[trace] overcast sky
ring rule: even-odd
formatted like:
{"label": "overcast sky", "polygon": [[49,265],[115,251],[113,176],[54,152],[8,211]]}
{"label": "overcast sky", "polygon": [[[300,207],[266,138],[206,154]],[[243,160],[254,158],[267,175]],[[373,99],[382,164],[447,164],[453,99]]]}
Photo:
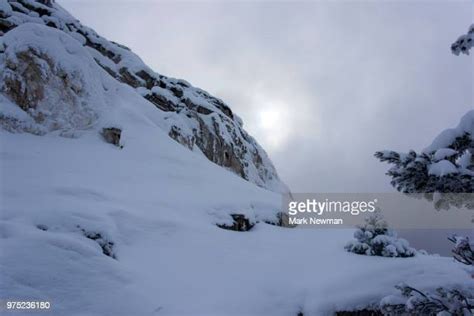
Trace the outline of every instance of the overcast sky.
{"label": "overcast sky", "polygon": [[267,151],[283,179],[294,192],[392,192],[388,178],[384,174],[388,167],[373,158],[373,152],[380,149],[419,150],[427,146],[442,129],[456,125],[462,115],[473,107],[473,93],[472,58],[467,56],[456,57],[450,53],[450,44],[474,22],[472,1],[311,1],[298,2],[270,1],[194,2],[57,0],[82,22],[109,39],[127,45],[158,73],[178,78],[182,78],[224,100],[244,120],[244,126]]}

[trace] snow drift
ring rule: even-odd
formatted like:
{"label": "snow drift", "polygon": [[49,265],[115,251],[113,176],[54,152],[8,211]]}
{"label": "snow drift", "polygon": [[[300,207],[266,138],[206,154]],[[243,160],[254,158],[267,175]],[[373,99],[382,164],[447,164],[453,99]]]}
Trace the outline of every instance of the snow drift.
{"label": "snow drift", "polygon": [[[224,134],[246,136],[236,116],[232,119],[216,106],[207,114],[196,112],[188,119],[189,107],[176,111],[159,110],[153,102],[143,97],[150,93],[122,82],[98,62],[109,51],[87,43],[98,37],[55,5],[51,8],[35,1],[0,1],[2,30],[6,31],[0,40],[0,66],[2,70],[0,149],[0,298],[19,300],[47,300],[53,305],[48,315],[264,315],[329,314],[337,310],[354,310],[378,303],[383,296],[396,293],[395,285],[403,281],[421,289],[428,289],[442,285],[473,286],[463,266],[455,264],[451,258],[420,255],[410,258],[375,258],[348,253],[343,249],[352,231],[292,229],[276,226],[281,206],[280,195],[262,187],[273,189],[282,183],[276,178],[261,178],[257,165],[273,175],[273,168],[251,137],[239,144],[250,151],[256,148],[263,160],[258,163],[249,155],[243,161],[257,173],[247,181],[210,162],[208,156],[188,149],[169,137],[170,122],[182,122],[178,135],[201,114],[206,129],[214,117],[219,127],[227,116],[231,129],[224,128],[216,139],[230,141]],[[242,214],[255,226],[245,233],[220,229],[217,225],[232,224],[234,214]],[[120,147],[105,143],[100,132],[111,127],[121,129]],[[154,74],[167,84],[182,85],[184,95],[205,93],[180,81]],[[137,57],[118,45],[103,41],[106,46],[121,52],[120,63]],[[211,107],[212,98],[200,95],[201,106]],[[153,93],[168,94],[162,90],[152,87]],[[91,37],[77,35],[79,28]]]}

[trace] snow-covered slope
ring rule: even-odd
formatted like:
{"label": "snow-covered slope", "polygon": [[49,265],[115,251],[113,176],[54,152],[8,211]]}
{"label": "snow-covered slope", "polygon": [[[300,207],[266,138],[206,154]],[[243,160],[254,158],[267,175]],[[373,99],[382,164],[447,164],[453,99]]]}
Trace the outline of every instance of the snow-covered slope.
{"label": "snow-covered slope", "polygon": [[[186,81],[167,77],[155,72],[145,65],[138,56],[124,46],[107,40],[99,35],[93,30],[83,25],[53,1],[17,0],[3,0],[0,4],[0,35],[7,33],[18,26],[27,23],[46,25],[66,33],[86,49],[91,58],[115,79],[128,85],[163,112],[160,125],[173,139],[192,150],[204,154],[208,159],[247,180],[260,186],[276,192],[288,192],[288,187],[280,180],[272,163],[263,149],[243,128],[242,120],[221,100],[210,95],[205,91],[192,86]],[[82,124],[87,124],[87,120],[94,120],[94,117],[81,117]],[[23,108],[27,109],[26,103],[22,102]]]}
{"label": "snow-covered slope", "polygon": [[[213,223],[231,221],[230,213],[243,212],[261,219],[270,218],[279,205],[279,197],[232,175],[198,155],[193,154],[174,142],[164,133],[143,117],[137,116],[130,119],[131,125],[126,147],[121,150],[105,143],[91,132],[78,139],[0,132],[1,148],[0,272],[0,297],[28,300],[51,300],[53,315],[271,315],[294,316],[301,310],[307,315],[330,315],[332,311],[362,308],[371,303],[377,303],[383,296],[397,293],[393,286],[403,281],[420,289],[432,289],[442,285],[459,284],[474,285],[462,265],[454,263],[451,258],[420,256],[412,258],[377,258],[348,253],[343,248],[353,232],[340,230],[292,229],[259,223],[249,232],[237,232],[220,229]],[[116,260],[103,254],[103,243],[111,243]],[[118,97],[130,97],[128,93],[121,91]],[[102,238],[91,240],[93,234],[100,234]],[[158,139],[157,145],[149,146],[149,142]]]}
{"label": "snow-covered slope", "polygon": [[[355,255],[344,251],[344,246],[351,237],[351,231],[333,230],[290,229],[267,224],[277,222],[281,205],[279,194],[266,190],[228,172],[197,152],[190,151],[170,138],[165,123],[169,113],[158,110],[132,87],[119,82],[97,64],[89,49],[63,31],[35,23],[23,23],[1,37],[0,64],[3,83],[8,81],[0,102],[0,299],[51,301],[50,315],[295,315],[301,311],[306,315],[324,315],[336,310],[361,308],[397,291],[392,287],[402,281],[421,289],[450,284],[474,285],[463,267],[449,258],[419,255],[412,258],[378,258]],[[255,225],[249,232],[238,232],[221,229],[216,224],[232,224],[232,214],[243,214]],[[100,133],[106,127],[121,128],[120,147],[104,142]]]}

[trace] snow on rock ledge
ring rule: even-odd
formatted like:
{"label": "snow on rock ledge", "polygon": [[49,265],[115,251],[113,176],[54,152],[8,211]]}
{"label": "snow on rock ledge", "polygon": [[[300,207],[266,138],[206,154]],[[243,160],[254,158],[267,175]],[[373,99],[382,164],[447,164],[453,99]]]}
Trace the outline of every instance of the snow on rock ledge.
{"label": "snow on rock ledge", "polygon": [[[203,154],[211,161],[237,174],[241,177],[261,187],[277,192],[288,192],[286,185],[280,180],[274,167],[266,153],[254,139],[243,129],[241,119],[221,100],[198,88],[193,87],[186,81],[167,77],[157,73],[144,64],[142,60],[125,46],[109,41],[99,35],[93,30],[83,25],[53,1],[9,0],[0,4],[0,35],[7,34],[24,23],[34,23],[39,29],[41,24],[62,31],[63,46],[59,50],[76,50],[78,45],[87,48],[88,55],[113,78],[134,88],[136,92],[153,104],[159,110],[165,112],[161,126],[171,138],[190,149]],[[24,110],[28,110],[37,122],[43,117],[33,111],[37,108],[49,111],[45,121],[40,127],[48,131],[70,126],[70,130],[86,128],[96,120],[96,108],[91,108],[87,98],[96,98],[95,91],[101,87],[93,81],[89,82],[80,79],[80,72],[75,69],[66,69],[72,71],[62,71],[61,68],[47,67],[49,59],[34,55],[34,51],[22,50],[25,56],[15,56],[24,67],[30,67],[26,60],[35,61],[38,66],[30,66],[39,70],[39,64],[44,65],[51,80],[41,84],[49,85],[58,94],[54,97],[69,100],[67,111],[41,102],[44,98],[41,87],[31,89],[28,95],[19,96],[20,86],[11,85],[3,92]],[[12,70],[8,73],[18,82],[19,73]],[[38,131],[38,126],[32,128],[32,122],[23,131]],[[78,117],[72,108],[76,109],[81,113]],[[36,76],[40,76],[39,71],[31,71]],[[61,127],[51,123],[61,121]],[[27,35],[18,33],[19,39]],[[38,77],[28,79],[37,82]],[[10,129],[16,125],[10,122]],[[4,57],[9,60],[14,57]],[[76,64],[71,59],[71,65]]]}
{"label": "snow on rock ledge", "polygon": [[[105,102],[100,72],[92,59],[74,39],[62,32],[27,22],[1,38],[1,44],[5,49],[0,55],[0,66],[3,70],[0,79],[2,93],[15,103],[33,119],[38,128],[36,134],[59,130],[65,136],[80,130],[88,129],[96,122],[99,116],[98,112],[105,106]],[[14,118],[4,115],[0,123],[3,127],[12,128],[9,122]],[[20,124],[19,130],[30,131]]]}

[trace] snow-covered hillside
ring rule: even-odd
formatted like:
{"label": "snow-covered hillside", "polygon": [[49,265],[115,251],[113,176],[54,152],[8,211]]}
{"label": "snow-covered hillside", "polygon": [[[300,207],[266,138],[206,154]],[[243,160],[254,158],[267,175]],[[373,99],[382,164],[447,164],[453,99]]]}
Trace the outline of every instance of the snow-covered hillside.
{"label": "snow-covered hillside", "polygon": [[266,153],[254,139],[244,130],[242,120],[221,100],[212,96],[205,91],[194,87],[185,81],[164,76],[155,72],[143,63],[141,59],[125,46],[109,41],[81,23],[53,1],[17,0],[1,0],[0,5],[0,35],[7,33],[18,26],[27,23],[33,23],[58,29],[67,34],[87,50],[89,56],[113,78],[130,86],[139,94],[163,112],[160,125],[170,137],[190,149],[200,153],[215,163],[260,186],[276,192],[288,192],[286,185],[280,180],[274,167]]}
{"label": "snow-covered hillside", "polygon": [[[370,303],[376,303],[386,295],[398,293],[394,285],[405,282],[422,289],[432,289],[442,285],[473,284],[463,266],[448,258],[419,255],[413,258],[382,258],[362,256],[346,252],[344,246],[353,232],[340,230],[292,229],[265,224],[263,220],[271,220],[279,208],[280,198],[275,194],[252,185],[189,151],[173,141],[144,117],[138,115],[130,119],[130,133],[122,150],[105,143],[94,133],[87,133],[78,139],[0,132],[1,148],[0,272],[0,297],[28,300],[51,300],[53,315],[271,315],[294,316],[301,311],[308,315],[330,315],[333,311],[363,308]],[[215,223],[231,222],[230,213],[244,213],[261,221],[249,232],[235,232],[218,228]],[[125,100],[132,95],[123,91],[118,96]],[[149,142],[157,139],[155,146],[149,146]],[[104,254],[107,244],[112,250]]]}
{"label": "snow-covered hillside", "polygon": [[[11,14],[5,21],[21,24],[8,30],[0,39],[0,63],[2,86],[0,104],[0,300],[49,300],[52,306],[47,315],[294,315],[326,315],[338,310],[361,309],[387,295],[396,293],[395,285],[403,281],[424,290],[444,285],[474,286],[464,266],[453,262],[452,258],[418,255],[412,258],[376,258],[347,253],[344,248],[353,231],[286,228],[278,226],[281,203],[281,195],[261,187],[273,188],[269,179],[247,181],[211,162],[206,155],[188,149],[169,137],[169,121],[182,120],[184,126],[189,123],[180,112],[161,110],[139,93],[145,91],[122,83],[97,63],[96,51],[82,44],[79,35],[41,24],[45,19],[58,20],[45,13],[40,18],[31,12],[27,15],[36,23],[22,23],[28,19],[19,9],[56,10],[31,1],[0,1],[1,11]],[[243,215],[254,226],[250,231],[240,232],[218,228],[233,225],[235,214]],[[117,146],[104,141],[103,128],[118,128],[121,132]],[[234,116],[229,133],[244,133]],[[246,144],[262,152],[251,138]],[[196,89],[188,86],[184,93],[198,93]],[[220,110],[214,108],[213,116],[222,118]],[[264,160],[260,166],[272,167]],[[168,83],[175,79],[161,78]],[[11,315],[25,315],[20,311]]]}

